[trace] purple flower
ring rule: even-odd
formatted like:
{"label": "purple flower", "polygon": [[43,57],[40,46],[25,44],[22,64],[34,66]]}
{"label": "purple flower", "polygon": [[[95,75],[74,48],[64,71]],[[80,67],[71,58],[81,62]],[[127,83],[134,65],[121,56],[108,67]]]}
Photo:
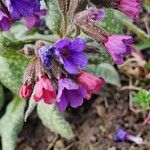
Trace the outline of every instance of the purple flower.
{"label": "purple flower", "polygon": [[40,10],[40,0],[6,0],[5,2],[9,12],[10,12],[11,15],[13,19],[18,20],[22,18],[23,17],[29,16],[34,13],[37,12],[41,11]]}
{"label": "purple flower", "polygon": [[49,45],[45,45],[47,46],[43,46],[43,47],[39,49],[38,53],[41,59],[43,65],[48,69],[52,68],[51,67],[51,62],[54,51],[55,48]]}
{"label": "purple flower", "polygon": [[57,102],[57,106],[61,111],[65,111],[68,105],[73,106],[71,107],[76,108],[82,105],[83,101],[83,97],[87,94],[86,93],[85,89],[81,88],[78,84],[74,83],[71,79],[63,78],[58,81],[58,89]]}
{"label": "purple flower", "polygon": [[6,15],[1,11],[0,12],[0,30],[7,31],[10,29],[11,25],[11,23],[9,17]]}
{"label": "purple flower", "polygon": [[89,20],[90,22],[95,23],[95,22],[100,20],[101,22],[105,17],[105,11],[102,9],[92,9],[90,10],[89,11],[89,15],[88,13]]}
{"label": "purple flower", "polygon": [[143,139],[140,137],[129,134],[129,133],[121,128],[119,128],[119,130],[118,128],[114,137],[114,140],[117,141],[128,141],[133,142],[137,144],[142,144],[143,143]]}
{"label": "purple flower", "polygon": [[133,44],[133,40],[131,36],[127,36],[115,35],[112,35],[108,36],[107,42],[106,40],[104,43],[104,44],[108,51],[111,55],[114,61],[119,65],[123,63],[123,57],[129,55],[131,52],[131,45]]}
{"label": "purple flower", "polygon": [[36,12],[32,14],[31,15],[24,18],[26,27],[29,29],[30,29],[34,27],[40,27],[41,23],[40,18],[40,16],[42,16],[46,15],[47,11],[46,9],[43,9],[38,12]]}
{"label": "purple flower", "polygon": [[86,46],[86,42],[82,39],[80,38],[76,38],[72,41],[69,41],[71,40],[64,38],[66,39],[63,39],[59,41],[55,44],[56,50],[56,54],[59,58],[60,62],[64,65],[64,68],[68,73],[73,74],[77,74],[79,70],[79,68],[83,68],[87,65],[88,61],[88,59],[84,52],[83,52]]}
{"label": "purple flower", "polygon": [[123,141],[127,140],[128,133],[122,129],[120,127],[119,130],[118,128],[114,137],[114,140],[117,141]]}
{"label": "purple flower", "polygon": [[134,21],[135,20],[136,20],[139,15],[140,11],[141,11],[141,7],[140,0],[118,0],[118,9],[124,13]]}

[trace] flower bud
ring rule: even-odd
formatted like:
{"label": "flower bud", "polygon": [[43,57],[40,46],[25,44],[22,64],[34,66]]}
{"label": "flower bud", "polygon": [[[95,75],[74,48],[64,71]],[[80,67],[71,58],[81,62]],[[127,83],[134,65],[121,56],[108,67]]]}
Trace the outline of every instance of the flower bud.
{"label": "flower bud", "polygon": [[38,102],[43,99],[45,103],[50,104],[54,102],[55,102],[56,98],[56,93],[50,80],[45,76],[42,77],[36,82],[35,87],[35,93],[33,97],[36,102]]}
{"label": "flower bud", "polygon": [[89,100],[90,99],[92,94],[98,94],[100,90],[104,84],[105,82],[103,78],[101,77],[97,77],[91,74],[91,73],[86,72],[82,72],[78,75],[77,80],[80,86],[84,88],[85,90],[86,88],[87,93],[85,97],[85,98]]}
{"label": "flower bud", "polygon": [[25,84],[21,87],[19,94],[20,98],[25,99],[26,99],[30,98],[32,94],[32,89],[33,91],[32,86],[33,85],[29,85]]}

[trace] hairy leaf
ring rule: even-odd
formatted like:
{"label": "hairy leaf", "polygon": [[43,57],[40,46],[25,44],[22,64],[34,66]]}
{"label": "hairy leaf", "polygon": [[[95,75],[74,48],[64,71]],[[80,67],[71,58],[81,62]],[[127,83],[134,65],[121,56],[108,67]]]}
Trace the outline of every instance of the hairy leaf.
{"label": "hairy leaf", "polygon": [[103,21],[99,21],[97,24],[97,25],[102,27],[107,31],[110,33],[117,34],[122,34],[123,32],[123,23],[120,21],[121,20],[116,17],[115,16],[116,10],[110,9],[105,9],[106,13],[106,17]]}
{"label": "hairy leaf", "polygon": [[14,93],[17,94],[20,86],[21,86],[23,74],[26,66],[27,66],[27,62],[28,63],[26,58],[16,53],[16,52],[12,50],[2,51],[0,48],[0,80],[2,83],[4,85]]}
{"label": "hairy leaf", "polygon": [[61,14],[59,9],[58,2],[57,0],[47,0],[48,12],[47,16],[46,17],[46,24],[50,30],[56,32],[58,34],[60,34],[61,20]]}
{"label": "hairy leaf", "polygon": [[68,122],[65,121],[62,115],[57,109],[55,105],[48,105],[43,102],[42,102],[37,105],[37,110],[38,114],[44,125],[52,131],[59,134],[63,137],[67,139],[69,139],[73,138],[74,135],[70,126]]}
{"label": "hairy leaf", "polygon": [[15,97],[12,101],[7,107],[6,113],[4,115],[0,120],[0,133],[2,140],[2,149],[5,150],[14,150],[15,148],[17,136],[21,129],[23,125],[23,118],[24,114],[25,102],[20,100],[19,98]]}
{"label": "hairy leaf", "polygon": [[87,68],[87,70],[93,73],[98,76],[102,76],[105,80],[107,84],[108,83],[116,86],[120,86],[120,79],[118,73],[115,68],[111,65],[110,64],[102,63],[103,64],[95,65],[89,65]]}

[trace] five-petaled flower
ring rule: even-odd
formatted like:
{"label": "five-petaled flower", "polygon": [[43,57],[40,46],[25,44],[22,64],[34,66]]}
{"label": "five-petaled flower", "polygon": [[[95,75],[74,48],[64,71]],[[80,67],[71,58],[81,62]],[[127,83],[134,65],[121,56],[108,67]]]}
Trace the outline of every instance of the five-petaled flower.
{"label": "five-petaled flower", "polygon": [[140,11],[141,11],[141,7],[140,0],[118,0],[118,9],[124,13],[134,21],[135,20],[136,20],[139,15]]}
{"label": "five-petaled flower", "polygon": [[45,76],[42,77],[36,82],[35,87],[35,95],[34,93],[33,97],[36,102],[39,102],[40,100],[44,100],[45,103],[50,104],[54,102],[55,102],[56,98],[56,93],[54,88],[50,80]]}
{"label": "five-petaled flower", "polygon": [[56,42],[55,46],[56,50],[56,54],[58,57],[60,61],[64,66],[64,68],[68,73],[73,74],[77,74],[79,70],[79,68],[83,68],[87,65],[88,61],[88,59],[84,52],[85,46],[86,48],[86,43],[83,39],[79,38],[76,38],[73,40],[72,41],[66,38],[64,39],[59,40],[61,41]]}
{"label": "five-petaled flower", "polygon": [[67,78],[63,78],[58,81],[58,87],[57,102],[57,106],[61,111],[65,111],[68,105],[69,105],[74,108],[76,108],[82,105],[83,101],[83,96],[84,98],[86,94],[86,90],[85,89],[81,87],[70,79]]}
{"label": "five-petaled flower", "polygon": [[86,72],[82,72],[78,75],[77,80],[80,86],[84,88],[85,90],[86,88],[87,93],[85,97],[85,98],[89,100],[90,99],[92,94],[98,94],[100,90],[103,86],[105,84],[105,80],[101,77],[97,77],[90,73]]}
{"label": "five-petaled flower", "polygon": [[124,57],[130,54],[131,52],[131,45],[133,44],[133,40],[131,36],[127,36],[115,35],[110,35],[109,37],[108,35],[107,41],[104,42],[104,44],[108,51],[111,55],[113,59],[116,63],[117,64],[119,65],[123,63],[124,61],[123,62],[123,57]]}

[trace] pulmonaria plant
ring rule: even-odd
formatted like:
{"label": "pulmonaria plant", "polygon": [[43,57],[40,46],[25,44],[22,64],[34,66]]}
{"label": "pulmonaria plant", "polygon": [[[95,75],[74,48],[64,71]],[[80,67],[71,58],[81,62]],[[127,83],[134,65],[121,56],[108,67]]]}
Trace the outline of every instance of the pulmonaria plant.
{"label": "pulmonaria plant", "polygon": [[[64,17],[60,31],[60,39],[50,44],[43,41],[37,41],[35,45],[25,46],[23,50],[26,56],[30,54],[35,56],[32,62],[29,66],[25,73],[23,85],[20,91],[20,97],[25,99],[29,99],[33,91],[33,98],[36,102],[43,101],[47,104],[51,104],[54,103],[61,111],[65,111],[69,106],[76,108],[82,105],[85,100],[91,99],[92,94],[98,94],[101,89],[104,85],[105,81],[103,77],[98,77],[86,71],[86,67],[88,64],[88,57],[87,53],[95,53],[95,47],[88,44],[86,40],[80,37],[80,35],[73,37],[69,36],[69,31],[72,32],[77,28],[82,32],[86,34],[97,42],[103,44],[107,51],[112,57],[115,63],[119,65],[123,63],[125,57],[131,53],[132,49],[133,40],[131,36],[121,35],[114,35],[107,32],[102,28],[97,26],[97,21],[103,21],[106,15],[104,9],[99,9],[94,6],[90,8],[83,11],[78,12],[77,9],[80,4],[77,0],[73,5],[71,2],[66,6],[69,7],[67,13],[63,6],[62,8],[63,1],[58,1],[61,12],[63,12],[62,17]],[[42,10],[40,10],[40,1],[36,0],[32,0],[29,6],[29,1],[7,0],[6,5],[10,14],[13,19],[20,19],[23,17],[28,21],[32,20],[29,26],[27,23],[28,28],[33,25],[38,25],[39,16]],[[115,6],[117,6],[121,11],[126,10],[126,12],[130,12],[130,8],[132,1],[125,1],[127,2],[121,1],[116,1]],[[133,1],[133,6],[138,8],[139,11],[140,7],[139,4],[137,0]],[[68,13],[68,18],[72,17],[69,22],[65,18]],[[24,6],[20,5],[23,1]],[[70,29],[70,23],[72,27],[70,31]],[[27,8],[24,12],[25,6]],[[137,18],[137,10],[136,15],[134,14]],[[45,13],[43,10],[43,16]],[[73,11],[68,11],[71,9]],[[133,14],[131,11],[131,15]],[[30,19],[33,17],[34,19]]]}

